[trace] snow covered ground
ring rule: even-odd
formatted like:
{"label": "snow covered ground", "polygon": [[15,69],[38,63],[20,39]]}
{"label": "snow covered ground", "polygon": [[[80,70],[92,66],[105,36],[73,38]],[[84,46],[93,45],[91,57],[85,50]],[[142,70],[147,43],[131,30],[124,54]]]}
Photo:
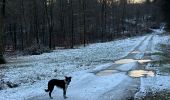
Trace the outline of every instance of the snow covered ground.
{"label": "snow covered ground", "polygon": [[[114,61],[122,58],[126,56],[137,48],[143,52],[145,51],[148,44],[152,39],[152,47],[155,48],[158,43],[168,39],[168,36],[161,37],[153,34],[149,34],[149,35],[126,39],[118,40],[111,42],[103,43],[91,44],[86,47],[81,47],[77,49],[61,50],[56,50],[53,52],[40,55],[32,56],[23,56],[11,58],[6,59],[10,62],[4,65],[0,65],[1,69],[0,72],[0,76],[2,85],[1,86],[2,90],[0,90],[0,100],[49,100],[48,93],[43,92],[46,87],[47,89],[47,84],[48,80],[54,78],[58,78],[62,79],[65,75],[74,77],[73,78],[68,90],[67,96],[69,97],[68,100],[74,100],[78,99],[85,100],[101,100],[99,99],[113,100],[113,98],[107,99],[105,98],[113,92],[107,92],[117,87],[123,87],[126,89],[129,85],[129,83],[136,81],[125,73],[127,72],[120,72],[105,76],[98,76],[93,73],[94,72],[106,69],[112,65]],[[135,61],[130,64],[126,64],[127,68],[123,65],[117,68],[123,71],[128,71],[135,67],[137,62]],[[62,90],[58,89],[55,89],[52,95],[55,99],[63,100],[62,94]],[[10,88],[3,83],[8,82],[14,83],[20,85],[15,88]],[[136,58],[140,59],[145,54],[141,53],[140,55],[136,55]],[[141,82],[149,82],[150,80],[148,77],[149,81],[141,79]],[[107,94],[102,98],[100,97],[104,94]],[[121,88],[117,94],[123,90]],[[118,96],[113,94],[111,97]],[[141,89],[146,86],[142,85]],[[126,85],[122,83],[127,82]],[[156,40],[159,39],[159,42]]]}
{"label": "snow covered ground", "polygon": [[[102,43],[92,44],[84,48],[64,50],[55,50],[54,52],[50,53],[46,53],[41,55],[31,56],[21,56],[13,58],[7,58],[9,64],[1,65],[1,70],[2,83],[10,82],[15,84],[19,84],[19,87],[15,88],[8,88],[5,84],[1,86],[3,90],[0,91],[0,99],[3,100],[9,100],[14,99],[18,100],[20,99],[22,100],[32,96],[34,96],[40,93],[48,95],[44,92],[44,88],[46,88],[47,83],[49,79],[54,78],[63,78],[63,76],[67,75],[71,75],[74,77],[76,76],[72,75],[74,72],[87,70],[89,71],[95,68],[99,65],[104,64],[101,68],[105,67],[109,67],[107,63],[110,63],[117,59],[119,59],[125,56],[130,52],[144,40],[147,36],[143,36],[141,37],[129,38],[127,39],[114,41],[112,42]],[[82,79],[82,77],[80,74],[80,78]],[[73,77],[73,81],[74,83],[74,79]]]}
{"label": "snow covered ground", "polygon": [[7,59],[9,63],[4,65],[0,65],[2,67],[1,71],[1,75],[4,82],[8,81],[19,84],[23,85],[29,83],[27,84],[31,84],[37,81],[37,80],[41,80],[53,78],[59,78],[65,75],[69,74],[73,72],[82,70],[87,69],[92,69],[96,67],[96,65],[99,65],[105,63],[112,62],[117,59],[121,58],[125,56],[137,46],[146,36],[142,36],[144,37],[129,38],[129,39],[113,41],[114,42],[102,43],[92,44],[84,48],[75,49],[63,50],[57,50],[51,53],[46,53],[41,55],[31,56],[22,56],[14,58],[7,58]]}
{"label": "snow covered ground", "polygon": [[[166,63],[164,66],[164,64],[160,65],[161,64],[157,65],[151,64],[149,63],[146,67],[146,69],[155,70],[157,74],[155,75],[157,76],[151,77],[145,77],[143,78],[142,76],[141,80],[140,91],[137,92],[135,96],[136,100],[142,100],[141,98],[147,95],[149,94],[147,93],[158,93],[164,91],[168,91],[166,92],[170,91],[170,74],[168,73],[164,75],[161,75],[161,73],[159,73],[160,70],[156,68],[159,67],[163,69],[166,65],[167,67]],[[152,41],[152,46],[151,53],[155,53],[159,52],[161,53],[163,52],[159,50],[162,49],[158,45],[162,44],[165,45],[169,45],[170,43],[170,36],[168,35],[155,35],[152,39],[156,41]],[[160,60],[160,58],[157,54],[157,56],[153,55],[152,54],[151,59],[156,60]],[[158,33],[161,31],[156,30],[157,33],[158,31]]]}

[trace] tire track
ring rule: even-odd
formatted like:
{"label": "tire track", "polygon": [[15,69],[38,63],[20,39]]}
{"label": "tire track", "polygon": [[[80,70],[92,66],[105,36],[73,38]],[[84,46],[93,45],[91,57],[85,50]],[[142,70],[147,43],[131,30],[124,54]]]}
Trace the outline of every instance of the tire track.
{"label": "tire track", "polygon": [[[125,79],[120,83],[120,84],[115,87],[114,87],[109,91],[106,93],[102,94],[99,98],[99,100],[133,100],[135,95],[139,90],[140,84],[141,83],[140,78],[135,78],[129,77]],[[134,50],[127,55],[126,57],[122,58],[123,59],[144,59],[146,55],[146,51],[151,51],[152,42],[153,38],[154,35],[149,35],[148,37],[146,36],[140,43],[140,44],[136,46]],[[147,63],[143,64],[140,64],[139,62],[135,62],[138,63],[135,69],[144,69]],[[116,65],[112,64],[114,65],[110,68],[105,69],[107,70],[107,69],[111,70],[115,70],[116,66],[117,67],[121,65]],[[138,51],[140,52],[138,53],[133,53],[133,51]],[[141,55],[140,57],[136,55]],[[126,72],[123,74],[127,74]]]}

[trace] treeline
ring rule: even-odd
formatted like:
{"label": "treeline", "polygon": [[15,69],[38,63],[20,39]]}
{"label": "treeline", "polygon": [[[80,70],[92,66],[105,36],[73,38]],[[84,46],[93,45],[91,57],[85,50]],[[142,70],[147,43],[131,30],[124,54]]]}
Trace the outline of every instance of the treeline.
{"label": "treeline", "polygon": [[4,60],[3,53],[4,49],[2,48],[4,48],[3,44],[3,40],[4,26],[5,12],[5,2],[6,4],[5,0],[1,0],[0,3],[0,64],[4,64],[5,62],[5,58]]}
{"label": "treeline", "polygon": [[164,17],[164,20],[167,24],[167,30],[170,30],[170,5],[169,7],[170,3],[170,0],[156,0],[162,3],[162,8],[161,6]]}
{"label": "treeline", "polygon": [[153,11],[158,9],[155,2],[151,2],[150,0],[146,0],[146,2],[142,3],[135,3],[135,0],[0,0],[5,2],[5,8],[3,36],[3,50],[7,51],[14,50],[23,50],[34,51],[48,49],[53,49],[57,47],[73,48],[75,45],[84,44],[84,46],[89,43],[109,41],[121,37],[126,37],[138,35],[148,30],[148,27],[152,27],[156,26],[159,21],[159,16]]}

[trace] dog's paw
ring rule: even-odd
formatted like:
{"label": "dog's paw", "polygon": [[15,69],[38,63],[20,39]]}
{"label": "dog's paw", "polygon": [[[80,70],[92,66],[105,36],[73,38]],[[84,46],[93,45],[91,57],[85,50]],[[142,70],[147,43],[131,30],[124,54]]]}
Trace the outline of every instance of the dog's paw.
{"label": "dog's paw", "polygon": [[53,99],[53,97],[50,97],[50,99]]}
{"label": "dog's paw", "polygon": [[65,96],[64,99],[65,99],[69,98]]}

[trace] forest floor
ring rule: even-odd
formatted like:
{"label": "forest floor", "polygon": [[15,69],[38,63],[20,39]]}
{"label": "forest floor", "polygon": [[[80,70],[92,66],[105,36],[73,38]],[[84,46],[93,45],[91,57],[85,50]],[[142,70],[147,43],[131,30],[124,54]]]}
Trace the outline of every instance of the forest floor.
{"label": "forest floor", "polygon": [[[68,88],[67,95],[68,96],[67,100],[133,100],[170,100],[170,77],[170,56],[168,55],[170,52],[170,36],[165,34],[161,34],[162,32],[158,30],[153,30],[153,32],[147,35],[113,41],[112,42],[91,44],[85,47],[80,47],[76,49],[59,50],[55,50],[50,53],[45,53],[41,55],[31,56],[25,56],[7,57],[8,64],[0,65],[0,77],[1,81],[0,90],[0,100],[50,100],[48,94],[43,90],[47,88],[47,84],[50,79],[55,78],[63,79],[63,76],[73,76],[72,81]],[[54,99],[63,100],[62,94],[62,90],[55,88],[52,94]]]}

